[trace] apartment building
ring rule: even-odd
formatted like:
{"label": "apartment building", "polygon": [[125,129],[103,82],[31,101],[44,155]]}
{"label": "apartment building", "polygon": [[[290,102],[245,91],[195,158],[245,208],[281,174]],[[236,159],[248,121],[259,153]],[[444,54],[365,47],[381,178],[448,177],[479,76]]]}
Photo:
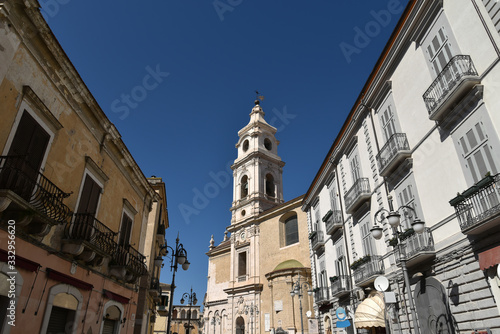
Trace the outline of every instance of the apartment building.
{"label": "apartment building", "polygon": [[305,196],[302,209],[308,214],[313,284],[316,288],[315,307],[321,333],[470,333],[476,331],[500,333],[500,282],[498,265],[500,261],[500,144],[499,140],[500,120],[499,106],[500,70],[499,4],[495,1],[464,0],[442,1],[414,0],[409,2]]}

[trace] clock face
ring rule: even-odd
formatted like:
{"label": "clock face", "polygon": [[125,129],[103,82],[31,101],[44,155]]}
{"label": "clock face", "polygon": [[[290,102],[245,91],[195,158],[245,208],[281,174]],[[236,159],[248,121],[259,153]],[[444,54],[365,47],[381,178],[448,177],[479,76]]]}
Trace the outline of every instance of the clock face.
{"label": "clock face", "polygon": [[245,240],[246,237],[245,232],[242,232],[240,235],[241,240]]}

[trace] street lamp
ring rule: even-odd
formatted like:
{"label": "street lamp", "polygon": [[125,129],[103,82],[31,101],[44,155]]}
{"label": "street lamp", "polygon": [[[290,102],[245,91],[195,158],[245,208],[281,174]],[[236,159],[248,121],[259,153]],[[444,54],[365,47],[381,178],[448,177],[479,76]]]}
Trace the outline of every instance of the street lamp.
{"label": "street lamp", "polygon": [[253,301],[249,307],[249,305],[245,305],[244,311],[247,316],[250,312],[251,332],[253,334],[253,326],[254,314],[258,316],[259,312],[257,305],[255,305],[254,306]]}
{"label": "street lamp", "polygon": [[[393,210],[392,196],[388,196],[389,206],[389,211],[383,208],[382,208],[375,213],[375,221],[381,222],[385,219],[387,219],[389,224],[392,228],[392,231],[398,242],[396,246],[399,254],[403,275],[407,289],[407,296],[412,316],[415,333],[420,334],[419,326],[417,320],[413,297],[412,297],[409,277],[406,263],[406,259],[403,253],[401,233],[398,229],[401,215],[397,212],[403,209],[407,209],[413,211],[415,215],[415,218],[412,223],[412,227],[415,232],[420,234],[424,231],[425,223],[419,219],[418,219],[416,211],[412,207],[403,205],[395,211]],[[382,227],[375,224],[371,230],[370,230],[373,237],[378,240],[382,238]]]}
{"label": "street lamp", "polygon": [[301,333],[304,334],[303,319],[302,312],[303,314],[302,305],[302,289],[307,290],[308,295],[312,295],[312,290],[310,289],[310,285],[306,282],[300,282],[300,274],[298,277],[298,281],[294,283],[292,279],[292,289],[290,292],[290,296],[291,294],[292,298],[296,295],[298,296],[299,300],[299,308],[301,323]]}
{"label": "street lamp", "polygon": [[182,296],[180,301],[182,305],[183,303],[184,305],[185,297],[188,301],[189,308],[188,315],[187,332],[185,333],[189,334],[190,330],[190,321],[192,316],[191,315],[191,307],[192,305],[196,305],[197,302],[196,293],[193,292],[191,287],[190,293],[185,292]]}
{"label": "street lamp", "polygon": [[[169,304],[169,308],[167,328],[167,334],[170,334],[171,330],[171,322],[173,305],[173,301],[175,285],[175,275],[178,268],[178,264],[180,264],[183,270],[187,270],[190,264],[187,258],[187,252],[179,241],[179,233],[176,239],[176,244],[175,249],[169,246],[165,245],[161,247],[159,256],[167,256],[170,260],[170,267],[173,272],[171,287],[171,291]],[[172,255],[168,257],[169,249]]]}

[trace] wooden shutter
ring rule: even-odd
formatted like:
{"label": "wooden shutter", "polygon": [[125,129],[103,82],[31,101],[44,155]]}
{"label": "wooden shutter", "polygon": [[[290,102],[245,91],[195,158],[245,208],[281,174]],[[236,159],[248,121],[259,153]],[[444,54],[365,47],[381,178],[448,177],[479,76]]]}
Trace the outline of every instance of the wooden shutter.
{"label": "wooden shutter", "polygon": [[[48,133],[42,128],[28,112],[24,111],[13,139],[13,141],[8,154],[10,156],[16,155],[17,156],[26,156],[26,160],[30,168],[33,175],[39,171],[50,137]],[[30,170],[23,170],[23,171],[27,172]]]}
{"label": "wooden shutter", "polygon": [[89,213],[95,215],[97,210],[99,199],[102,189],[89,175],[86,175],[78,207],[77,213]]}
{"label": "wooden shutter", "polygon": [[132,225],[132,220],[127,214],[123,213],[119,243],[121,245],[128,245],[130,240]]}
{"label": "wooden shutter", "polygon": [[114,334],[115,332],[115,330],[116,320],[105,319],[103,323],[102,334]]}
{"label": "wooden shutter", "polygon": [[66,326],[68,322],[68,317],[71,310],[55,306],[53,306],[51,312],[49,322],[47,329],[47,334],[57,334],[66,333]]}

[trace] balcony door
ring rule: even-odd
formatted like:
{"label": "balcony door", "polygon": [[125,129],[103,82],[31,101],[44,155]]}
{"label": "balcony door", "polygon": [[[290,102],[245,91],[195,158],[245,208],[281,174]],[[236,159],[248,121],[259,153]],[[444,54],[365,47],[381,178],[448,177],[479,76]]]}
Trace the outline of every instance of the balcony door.
{"label": "balcony door", "polygon": [[71,229],[72,238],[90,241],[94,236],[94,219],[96,216],[100,195],[102,191],[101,187],[90,175],[86,174],[80,196],[80,198],[73,225]]}
{"label": "balcony door", "polygon": [[38,176],[39,171],[49,143],[50,136],[36,121],[28,112],[24,111],[15,134],[10,148],[7,154],[9,157],[2,169],[2,174],[0,178],[0,185],[2,188],[11,189],[23,198],[28,201],[32,195]]}

